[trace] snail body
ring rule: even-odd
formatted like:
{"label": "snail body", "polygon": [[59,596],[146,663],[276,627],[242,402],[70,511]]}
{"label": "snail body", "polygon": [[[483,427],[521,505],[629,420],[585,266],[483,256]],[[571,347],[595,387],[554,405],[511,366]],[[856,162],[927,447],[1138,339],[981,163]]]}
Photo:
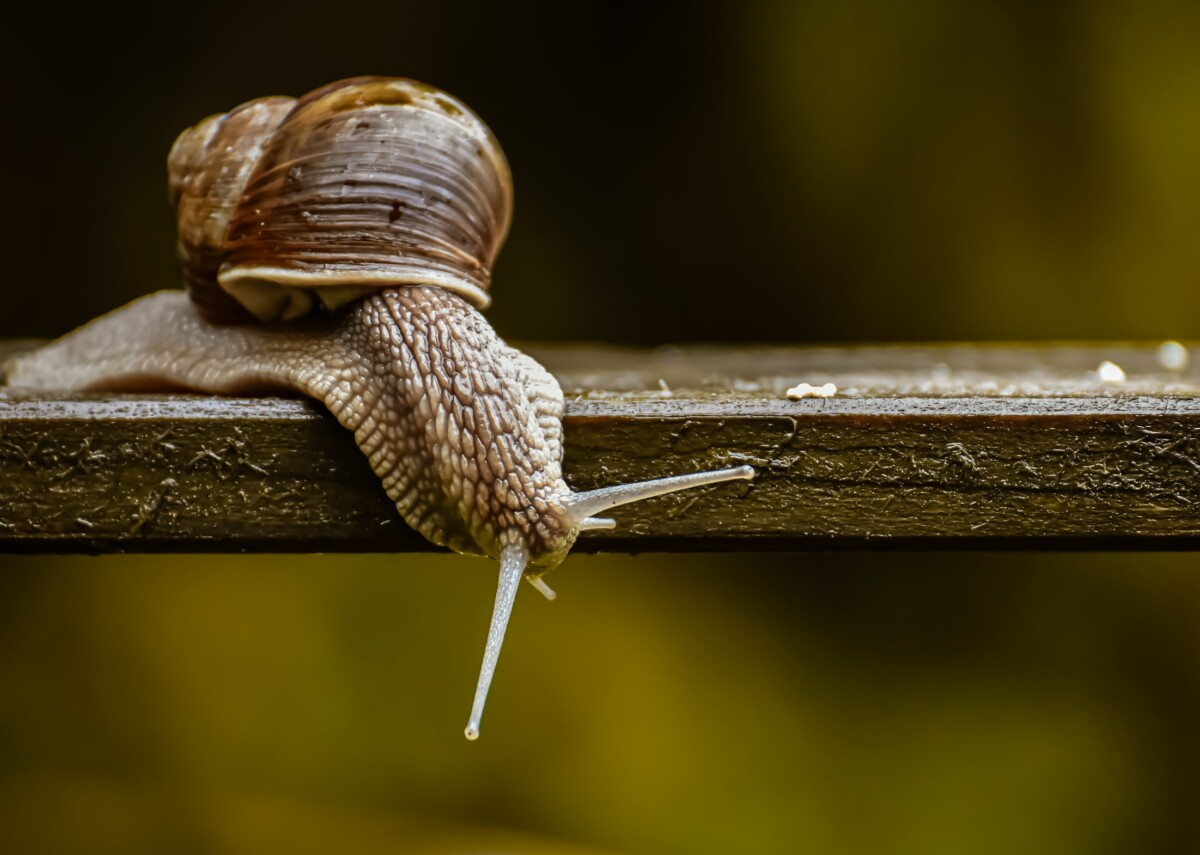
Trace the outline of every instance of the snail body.
{"label": "snail body", "polygon": [[431,86],[394,78],[357,78],[325,86],[299,99],[263,98],[206,120],[180,134],[168,157],[169,193],[179,223],[179,251],[186,290],[151,293],[7,365],[8,382],[14,386],[56,390],[180,388],[227,395],[294,389],[323,402],[359,445],[403,519],[430,540],[460,553],[488,555],[501,563],[496,603],[466,735],[474,740],[517,589],[523,577],[552,599],[540,575],[562,561],[582,530],[615,526],[614,520],[594,516],[617,505],[698,485],[754,477],[747,466],[575,493],[562,479],[562,394],[555,378],[533,359],[502,342],[479,312],[490,303],[491,269],[511,219],[512,186],[506,161],[492,133],[465,105]]}

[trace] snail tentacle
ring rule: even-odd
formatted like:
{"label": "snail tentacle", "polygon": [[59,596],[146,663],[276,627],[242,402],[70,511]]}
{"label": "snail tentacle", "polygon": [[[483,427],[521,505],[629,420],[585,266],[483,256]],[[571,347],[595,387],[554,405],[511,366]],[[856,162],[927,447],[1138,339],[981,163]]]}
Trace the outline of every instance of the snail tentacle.
{"label": "snail tentacle", "polygon": [[[595,513],[625,504],[686,489],[733,480],[751,480],[756,476],[752,466],[744,465],[738,467],[694,473],[618,485],[572,494],[565,502],[566,509],[578,526],[583,526]],[[596,520],[587,526],[591,528],[608,527],[596,523],[606,523],[610,520]]]}
{"label": "snail tentacle", "polygon": [[549,587],[541,576],[527,575],[525,578],[531,585],[549,601],[553,601],[557,598],[557,594],[553,589]]}
{"label": "snail tentacle", "polygon": [[572,493],[563,479],[563,395],[555,378],[535,360],[502,342],[479,312],[490,303],[491,271],[511,220],[512,186],[507,162],[493,134],[467,106],[435,88],[400,78],[360,77],[329,84],[298,99],[266,97],[204,120],[178,137],[168,159],[168,194],[177,216],[178,246],[187,292],[162,292],[137,300],[6,366],[8,383],[35,389],[137,391],[185,389],[221,394],[297,391],[323,402],[357,442],[403,519],[430,541],[462,553],[487,555],[500,561],[498,592],[467,736],[474,739],[521,577],[549,599],[555,596],[540,575],[563,560],[581,531],[614,528],[615,520],[594,515],[623,504],[688,488],[754,476],[747,466]]}
{"label": "snail tentacle", "polygon": [[519,538],[513,538],[501,551],[498,586],[484,656],[468,723],[465,729],[465,735],[468,740],[478,739],[480,722],[514,603],[517,590],[529,560],[529,553]]}

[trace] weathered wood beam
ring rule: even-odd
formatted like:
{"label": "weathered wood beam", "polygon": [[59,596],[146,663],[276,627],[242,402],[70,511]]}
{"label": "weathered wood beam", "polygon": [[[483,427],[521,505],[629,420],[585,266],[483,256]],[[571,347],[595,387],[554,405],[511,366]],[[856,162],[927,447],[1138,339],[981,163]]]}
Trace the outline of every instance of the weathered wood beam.
{"label": "weathered wood beam", "polygon": [[[757,480],[716,486],[621,508],[617,530],[587,533],[577,548],[588,551],[719,550],[845,548],[1194,549],[1200,547],[1200,376],[1152,345],[964,346],[857,348],[693,348],[647,351],[573,346],[527,348],[558,375],[567,395],[565,475],[577,489],[743,462],[755,465]],[[316,405],[303,400],[218,398],[178,395],[28,395],[0,388],[0,551],[413,551],[431,548],[401,521],[348,434]],[[835,397],[789,400],[785,390],[801,381],[838,384]],[[1105,359],[1123,367],[1125,377],[1105,381],[1096,370]]]}

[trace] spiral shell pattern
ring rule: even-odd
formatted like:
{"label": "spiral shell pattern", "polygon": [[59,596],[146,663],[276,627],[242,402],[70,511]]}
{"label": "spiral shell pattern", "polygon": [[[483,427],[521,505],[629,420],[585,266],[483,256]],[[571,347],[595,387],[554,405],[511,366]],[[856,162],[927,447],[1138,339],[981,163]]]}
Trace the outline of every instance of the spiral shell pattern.
{"label": "spiral shell pattern", "polygon": [[488,128],[468,107],[440,90],[410,80],[374,77],[345,80],[320,88],[299,99],[268,98],[251,101],[224,115],[210,117],[179,136],[169,156],[169,186],[179,225],[179,249],[188,290],[204,317],[221,322],[290,320],[319,308],[334,309],[379,288],[417,284],[437,285],[458,294],[480,309],[488,306],[491,271],[511,219],[512,181],[502,150]]}

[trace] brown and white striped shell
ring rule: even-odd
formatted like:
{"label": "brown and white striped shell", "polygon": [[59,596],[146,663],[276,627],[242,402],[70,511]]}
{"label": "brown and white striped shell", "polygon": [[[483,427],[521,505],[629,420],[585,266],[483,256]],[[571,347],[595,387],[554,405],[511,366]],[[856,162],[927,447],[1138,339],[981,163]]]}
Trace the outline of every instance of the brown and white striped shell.
{"label": "brown and white striped shell", "polygon": [[[222,394],[298,391],[322,402],[353,435],[403,519],[436,544],[500,560],[497,594],[466,735],[474,740],[520,581],[525,578],[547,597],[554,596],[540,575],[563,560],[580,532],[615,527],[616,520],[598,515],[621,505],[685,489],[754,477],[747,464],[574,492],[563,479],[563,395],[555,378],[535,360],[504,343],[477,310],[488,305],[491,268],[509,225],[512,189],[505,157],[487,127],[460,101],[410,80],[363,77],[330,84],[300,99],[264,98],[203,121],[179,136],[169,156],[169,193],[178,215],[179,246],[188,294],[168,290],[142,298],[4,366],[9,382],[32,389],[126,390],[165,387]],[[314,323],[251,323],[291,320],[316,309],[345,308]]]}
{"label": "brown and white striped shell", "polygon": [[360,77],[329,84],[300,98],[263,97],[202,121],[179,135],[168,157],[170,199],[177,213],[179,244],[186,286],[202,315],[215,322],[288,321],[321,307],[334,309],[379,288],[416,284],[436,285],[459,294],[479,309],[488,306],[492,264],[506,235],[511,216],[512,182],[503,152],[489,129],[465,104],[434,87],[401,78]]}

